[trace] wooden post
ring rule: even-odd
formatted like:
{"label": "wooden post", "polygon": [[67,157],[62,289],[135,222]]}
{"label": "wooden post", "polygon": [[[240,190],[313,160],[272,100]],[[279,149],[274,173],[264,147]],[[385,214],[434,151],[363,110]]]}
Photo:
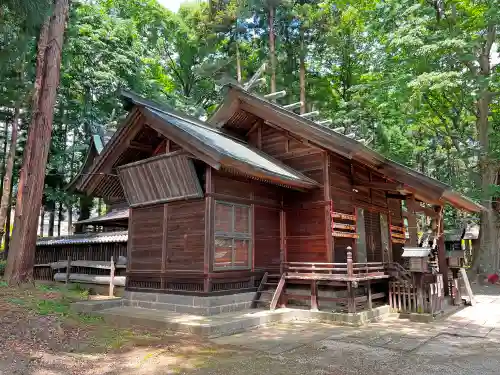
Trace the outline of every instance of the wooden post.
{"label": "wooden post", "polygon": [[353,268],[352,249],[349,245],[347,248],[347,273],[348,277],[352,277],[354,275]]}
{"label": "wooden post", "polygon": [[66,273],[66,278],[65,283],[68,284],[69,282],[71,266],[71,256],[68,256],[67,262]]}
{"label": "wooden post", "polygon": [[114,286],[115,268],[114,258],[115,257],[111,256],[110,267],[110,277],[109,292],[109,296],[112,297],[114,296]]}
{"label": "wooden post", "polygon": [[408,212],[407,218],[408,220],[408,229],[410,237],[410,246],[414,247],[418,246],[418,239],[417,222],[415,212],[415,208],[416,204],[415,200],[413,196],[409,196],[406,200]]}
{"label": "wooden post", "polygon": [[318,311],[317,292],[317,282],[316,280],[312,280],[311,283],[311,311]]}
{"label": "wooden post", "polygon": [[371,282],[372,281],[368,280],[368,309],[371,310],[372,310],[372,295],[371,286]]}

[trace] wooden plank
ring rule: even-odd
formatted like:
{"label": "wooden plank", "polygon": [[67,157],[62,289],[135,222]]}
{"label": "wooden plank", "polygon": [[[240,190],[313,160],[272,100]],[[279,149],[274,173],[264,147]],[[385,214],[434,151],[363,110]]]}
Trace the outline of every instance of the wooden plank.
{"label": "wooden plank", "polygon": [[355,231],[356,230],[356,226],[354,225],[339,223],[333,223],[332,227],[338,229],[342,229]]}
{"label": "wooden plank", "polygon": [[164,204],[162,230],[162,258],[161,263],[162,261],[161,268],[162,272],[165,272],[166,268],[166,265],[169,260],[169,257],[167,253],[168,249],[168,204]]}
{"label": "wooden plank", "polygon": [[405,228],[403,227],[402,227],[391,225],[390,227],[391,231],[397,231],[405,233],[403,232],[405,232]]}
{"label": "wooden plank", "polygon": [[391,233],[391,238],[393,239],[397,238],[395,239],[403,238],[401,239],[406,239],[406,235],[403,233],[398,233],[395,232]]}
{"label": "wooden plank", "polygon": [[71,258],[72,257],[68,256],[66,270],[66,276],[65,283],[68,284],[70,276],[71,266]]}
{"label": "wooden plank", "polygon": [[391,239],[392,243],[403,244],[407,243],[406,242],[406,239],[399,239],[393,238]]}
{"label": "wooden plank", "polygon": [[368,281],[367,285],[368,293],[368,309],[371,310],[372,310],[372,294],[371,285],[371,281]]}
{"label": "wooden plank", "polygon": [[471,306],[475,305],[475,300],[470,284],[467,274],[464,268],[460,268],[460,274],[466,290],[467,294],[469,298],[469,302]]}
{"label": "wooden plank", "polygon": [[112,297],[114,296],[114,287],[115,269],[115,265],[113,256],[111,257],[110,266],[110,275],[109,292],[109,296]]}
{"label": "wooden plank", "polygon": [[391,309],[395,308],[394,307],[392,302],[393,294],[392,290],[393,286],[393,283],[391,282],[389,282],[389,304]]}
{"label": "wooden plank", "polygon": [[402,311],[402,297],[401,288],[401,284],[399,281],[398,285],[398,289],[397,293],[398,297],[398,310],[401,311]]}
{"label": "wooden plank", "polygon": [[311,310],[314,311],[318,311],[318,307],[317,294],[318,290],[317,286],[317,282],[318,281],[314,280],[312,281],[311,282]]}
{"label": "wooden plank", "polygon": [[333,231],[332,234],[333,237],[353,238],[358,238],[359,236],[358,234],[354,233],[343,232],[337,231]]}
{"label": "wooden plank", "polygon": [[268,279],[268,272],[266,272],[263,276],[261,280],[261,281],[252,301],[252,305],[251,306],[252,308],[256,308],[259,300],[260,300],[262,293],[263,289],[264,289]]}
{"label": "wooden plank", "polygon": [[286,281],[285,275],[284,273],[281,277],[277,287],[271,301],[270,308],[270,310],[275,310],[281,295],[283,291],[284,286]]}
{"label": "wooden plank", "polygon": [[376,182],[358,181],[354,181],[353,189],[354,188],[367,188],[377,190],[398,190],[404,187],[403,186],[403,185],[398,183],[384,182]]}
{"label": "wooden plank", "polygon": [[355,215],[346,214],[338,212],[332,212],[332,218],[336,218],[344,220],[356,221],[356,219]]}

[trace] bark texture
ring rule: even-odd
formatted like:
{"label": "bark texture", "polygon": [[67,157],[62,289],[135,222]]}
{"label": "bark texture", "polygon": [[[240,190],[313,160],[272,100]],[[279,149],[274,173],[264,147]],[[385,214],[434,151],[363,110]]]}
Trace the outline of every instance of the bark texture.
{"label": "bark texture", "polygon": [[53,116],[57,88],[60,80],[61,51],[63,44],[63,39],[69,8],[69,0],[55,0],[52,15],[42,27],[39,39],[37,58],[36,77],[33,98],[33,112],[20,175],[11,247],[8,258],[5,277],[9,284],[17,284],[28,281],[32,278],[33,267],[37,234],[37,225],[42,199],[46,165],[51,139]]}
{"label": "bark texture", "polygon": [[301,105],[300,108],[300,114],[306,113],[306,73],[305,60],[306,52],[305,54],[304,35],[304,31],[301,27],[300,34],[300,49],[299,74],[300,96]]}
{"label": "bark texture", "polygon": [[4,238],[5,231],[10,229],[5,227],[8,209],[10,204],[11,191],[12,185],[12,178],[14,162],[16,154],[17,139],[18,133],[18,126],[20,111],[20,104],[17,104],[15,110],[14,117],[12,123],[12,127],[10,145],[9,154],[6,161],[5,170],[3,181],[3,188],[0,203],[0,241]]}
{"label": "bark texture", "polygon": [[269,7],[269,17],[268,21],[269,27],[269,48],[271,71],[271,80],[270,84],[271,92],[272,93],[276,92],[276,62],[275,39],[274,25],[275,11],[275,7],[271,4]]}

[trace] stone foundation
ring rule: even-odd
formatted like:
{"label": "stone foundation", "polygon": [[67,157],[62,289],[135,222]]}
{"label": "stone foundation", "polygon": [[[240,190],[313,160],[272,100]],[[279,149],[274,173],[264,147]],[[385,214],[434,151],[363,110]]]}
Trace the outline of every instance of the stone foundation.
{"label": "stone foundation", "polygon": [[125,291],[123,301],[123,305],[127,306],[147,308],[157,310],[162,310],[180,313],[208,316],[222,313],[240,311],[250,308],[255,294],[254,292],[215,296],[191,296],[171,294],[155,293],[146,293]]}

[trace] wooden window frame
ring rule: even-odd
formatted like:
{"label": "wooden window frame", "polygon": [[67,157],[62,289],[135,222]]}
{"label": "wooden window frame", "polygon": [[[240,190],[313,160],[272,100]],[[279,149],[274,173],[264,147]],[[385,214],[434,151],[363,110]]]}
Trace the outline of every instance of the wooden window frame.
{"label": "wooden window frame", "polygon": [[[214,224],[214,242],[213,251],[214,253],[212,266],[214,271],[250,270],[252,267],[252,248],[253,240],[252,233],[253,235],[252,226],[252,210],[250,205],[236,203],[216,200],[215,203],[215,208],[219,204],[230,206],[232,210],[232,219],[231,223],[232,227],[232,231],[230,232],[217,231]],[[219,238],[228,239],[232,240],[231,251],[231,266],[227,267],[218,267],[217,265],[215,256],[216,250],[215,241]],[[248,241],[248,264],[245,266],[235,266],[235,240],[239,240]],[[235,207],[242,207],[248,210],[248,233],[235,232]],[[214,219],[217,212],[217,208],[214,211]]]}

